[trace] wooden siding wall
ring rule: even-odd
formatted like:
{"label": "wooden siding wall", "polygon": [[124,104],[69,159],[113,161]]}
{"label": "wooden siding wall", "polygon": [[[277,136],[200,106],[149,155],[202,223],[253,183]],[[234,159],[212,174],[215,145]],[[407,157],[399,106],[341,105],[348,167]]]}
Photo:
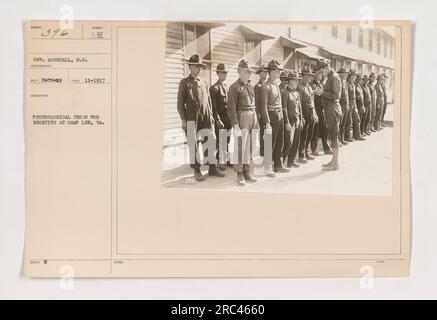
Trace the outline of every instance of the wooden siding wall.
{"label": "wooden siding wall", "polygon": [[164,105],[165,103],[163,122],[164,138],[163,142],[164,146],[172,145],[185,142],[185,135],[183,131],[180,127],[181,123],[179,115],[177,111],[177,97],[178,85],[181,79],[185,78],[185,61],[183,43],[183,23],[168,23],[166,34],[166,46],[165,69],[165,77],[164,92],[165,96]]}

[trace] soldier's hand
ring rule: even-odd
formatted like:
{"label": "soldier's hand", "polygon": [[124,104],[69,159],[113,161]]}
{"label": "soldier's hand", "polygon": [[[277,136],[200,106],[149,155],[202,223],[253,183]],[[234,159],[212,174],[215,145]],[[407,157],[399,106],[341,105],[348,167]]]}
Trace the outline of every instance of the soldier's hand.
{"label": "soldier's hand", "polygon": [[290,123],[287,123],[285,126],[285,130],[287,131],[291,131],[292,128]]}
{"label": "soldier's hand", "polygon": [[234,128],[234,133],[237,138],[242,136],[242,133],[240,128],[239,125],[235,125]]}
{"label": "soldier's hand", "polygon": [[265,133],[270,134],[272,134],[272,128],[270,123],[266,123],[265,128]]}
{"label": "soldier's hand", "polygon": [[182,120],[181,128],[185,131],[187,130],[187,121],[186,120]]}

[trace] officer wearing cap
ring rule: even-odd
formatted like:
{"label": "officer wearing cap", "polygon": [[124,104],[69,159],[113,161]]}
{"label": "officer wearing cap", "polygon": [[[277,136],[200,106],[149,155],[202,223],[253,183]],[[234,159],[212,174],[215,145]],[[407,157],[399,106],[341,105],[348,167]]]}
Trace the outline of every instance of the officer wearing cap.
{"label": "officer wearing cap", "polygon": [[256,182],[257,178],[253,174],[253,159],[252,140],[253,131],[258,129],[258,123],[255,104],[255,94],[253,86],[249,82],[251,76],[252,70],[247,60],[243,58],[238,65],[239,79],[230,86],[228,96],[228,107],[229,117],[235,133],[234,164],[234,169],[237,173],[237,182],[240,186],[244,186],[248,182]]}
{"label": "officer wearing cap", "polygon": [[288,72],[286,70],[282,70],[280,74],[280,80],[281,82],[279,86],[282,94],[282,91],[286,88],[288,81]]}
{"label": "officer wearing cap", "polygon": [[323,149],[325,154],[333,154],[332,150],[328,143],[327,135],[327,131],[324,113],[323,108],[323,101],[322,96],[324,84],[323,80],[324,76],[322,70],[324,68],[329,65],[324,61],[318,61],[314,69],[315,75],[315,79],[311,83],[312,88],[315,94],[314,100],[315,108],[318,117],[318,121],[315,125],[314,132],[311,144],[312,155],[319,156],[319,153],[317,149],[319,138],[322,142]]}
{"label": "officer wearing cap", "polygon": [[260,65],[257,70],[256,73],[259,77],[259,81],[257,83],[254,87],[255,95],[255,102],[258,120],[260,129],[259,133],[260,147],[260,156],[264,157],[264,125],[261,118],[260,109],[260,90],[262,85],[264,84],[268,77],[268,71],[266,66],[264,65]]}
{"label": "officer wearing cap", "polygon": [[267,67],[269,75],[269,79],[262,85],[260,92],[260,111],[262,120],[265,125],[265,131],[267,135],[271,135],[271,152],[272,162],[270,159],[270,155],[268,155],[266,149],[264,156],[265,169],[267,176],[275,176],[271,169],[271,164],[273,164],[273,171],[275,172],[284,173],[290,171],[282,165],[282,154],[284,134],[284,116],[282,108],[281,93],[278,82],[282,69],[279,62],[275,60],[269,62]]}
{"label": "officer wearing cap", "polygon": [[314,100],[314,93],[312,88],[310,84],[313,79],[315,75],[309,68],[306,67],[301,71],[302,79],[298,88],[301,100],[302,110],[304,122],[304,126],[302,130],[301,137],[299,145],[299,163],[306,163],[311,160],[315,158],[309,154],[309,147],[313,136],[315,124],[317,123],[318,119],[317,115],[315,111]]}
{"label": "officer wearing cap", "polygon": [[180,81],[178,90],[177,103],[177,109],[182,122],[182,128],[186,133],[190,155],[190,164],[194,171],[194,178],[198,181],[204,181],[205,179],[200,170],[201,166],[199,162],[200,157],[199,150],[199,130],[206,129],[210,130],[210,134],[205,138],[200,141],[208,152],[204,153],[209,165],[209,175],[212,176],[224,177],[225,173],[217,169],[215,156],[216,154],[216,138],[214,132],[214,116],[206,80],[199,77],[201,70],[206,66],[197,54],[190,57],[187,62],[190,70],[190,75]]}
{"label": "officer wearing cap", "polygon": [[282,105],[288,118],[288,122],[290,126],[290,130],[285,131],[283,156],[284,164],[287,159],[287,166],[288,168],[300,166],[295,161],[299,144],[300,136],[303,126],[302,109],[300,99],[300,95],[297,89],[299,81],[302,79],[296,71],[292,70],[288,73],[288,82],[286,87],[282,93]]}
{"label": "officer wearing cap", "polygon": [[218,153],[217,151],[218,168],[223,171],[225,171],[228,160],[228,145],[230,141],[230,137],[228,134],[231,128],[231,124],[229,118],[227,110],[227,87],[225,83],[228,71],[226,67],[223,63],[217,65],[216,71],[218,79],[210,88],[210,93],[214,117],[215,115],[215,124]]}
{"label": "officer wearing cap", "polygon": [[[341,79],[341,90],[340,105],[342,109],[342,117],[340,123],[339,136],[339,140],[342,145],[347,145],[348,143],[345,139],[345,131],[347,119],[348,119],[350,115],[349,104],[348,89],[347,80],[348,74],[345,68],[340,68],[337,72],[339,75]],[[350,126],[349,129],[350,131]]]}

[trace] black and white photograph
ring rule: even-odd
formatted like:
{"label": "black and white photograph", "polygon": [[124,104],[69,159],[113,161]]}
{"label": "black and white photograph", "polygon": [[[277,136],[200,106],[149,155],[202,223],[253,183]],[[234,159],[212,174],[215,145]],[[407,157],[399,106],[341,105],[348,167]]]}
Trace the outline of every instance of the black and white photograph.
{"label": "black and white photograph", "polygon": [[300,23],[292,24],[193,22],[168,22],[166,32],[163,128],[162,187],[171,189],[237,191],[276,193],[387,196],[392,194],[392,158],[394,117],[399,108],[395,100],[396,35],[394,26],[374,26],[370,24],[322,24]]}

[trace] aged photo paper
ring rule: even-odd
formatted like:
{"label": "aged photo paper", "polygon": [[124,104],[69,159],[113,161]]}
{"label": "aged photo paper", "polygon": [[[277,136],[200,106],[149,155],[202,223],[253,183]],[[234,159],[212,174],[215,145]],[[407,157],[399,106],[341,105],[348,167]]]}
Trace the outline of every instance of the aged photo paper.
{"label": "aged photo paper", "polygon": [[26,21],[25,27],[26,232],[24,270],[27,277],[359,277],[367,276],[390,277],[408,276],[410,267],[411,215],[409,154],[410,150],[411,32],[410,21],[250,21]]}

